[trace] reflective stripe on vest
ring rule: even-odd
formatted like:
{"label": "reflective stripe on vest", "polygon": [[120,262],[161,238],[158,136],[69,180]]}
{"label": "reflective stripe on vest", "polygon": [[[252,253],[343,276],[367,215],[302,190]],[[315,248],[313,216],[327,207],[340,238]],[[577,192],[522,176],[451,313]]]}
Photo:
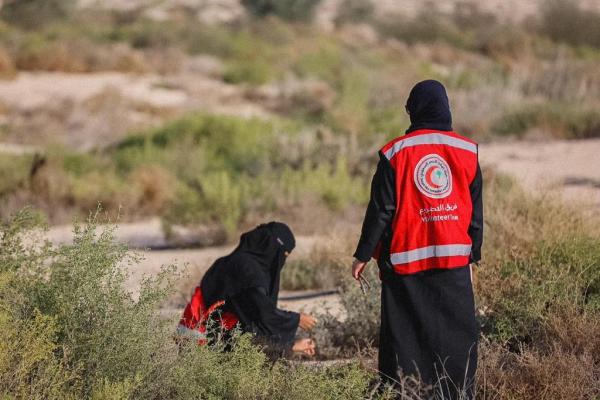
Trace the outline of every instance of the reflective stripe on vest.
{"label": "reflective stripe on vest", "polygon": [[189,338],[202,340],[207,338],[206,333],[201,332],[197,330],[188,328],[188,327],[180,323],[177,327],[177,334],[178,334],[185,337],[189,337]]}
{"label": "reflective stripe on vest", "polygon": [[471,252],[471,245],[467,244],[452,244],[448,245],[436,245],[419,248],[413,250],[397,253],[390,254],[390,259],[393,264],[403,264],[435,257],[467,256],[469,256]]}
{"label": "reflective stripe on vest", "polygon": [[430,133],[399,140],[390,148],[384,154],[388,160],[392,160],[393,156],[404,148],[420,145],[445,145],[469,151],[476,154],[478,150],[476,144],[457,138],[439,133]]}

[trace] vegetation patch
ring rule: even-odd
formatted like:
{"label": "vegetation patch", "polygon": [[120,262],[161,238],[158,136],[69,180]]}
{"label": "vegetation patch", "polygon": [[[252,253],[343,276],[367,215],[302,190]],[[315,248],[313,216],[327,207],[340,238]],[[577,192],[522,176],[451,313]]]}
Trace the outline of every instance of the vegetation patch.
{"label": "vegetation patch", "polygon": [[[481,327],[477,394],[483,399],[506,398],[529,398],[544,393],[543,399],[560,398],[586,399],[594,397],[599,390],[596,372],[599,366],[600,332],[600,237],[596,228],[577,211],[565,205],[558,198],[541,198],[528,195],[510,178],[485,170],[486,238],[484,245],[484,263],[474,269],[477,314]],[[378,342],[380,300],[376,265],[369,265],[366,270],[371,286],[364,293],[350,275],[348,262],[334,250],[321,253],[329,262],[325,263],[322,258],[304,269],[304,281],[323,273],[317,266],[330,265],[329,273],[337,277],[341,302],[344,310],[342,319],[329,311],[320,315],[315,337],[320,345],[319,355],[324,358],[354,357],[358,349],[369,355]],[[348,248],[344,254],[351,254]]]}
{"label": "vegetation patch", "polygon": [[518,110],[509,111],[494,122],[492,127],[493,131],[500,135],[510,135],[522,137],[531,131],[535,129],[551,135],[557,138],[568,139],[585,139],[589,138],[600,137],[600,118],[598,114],[595,110],[572,106],[564,104],[558,104],[546,105],[521,106]]}
{"label": "vegetation patch", "polygon": [[25,209],[0,228],[0,332],[4,339],[0,348],[0,393],[6,397],[50,399],[79,398],[149,399],[162,398],[220,398],[243,399],[255,398],[296,399],[313,399],[362,398],[367,396],[373,375],[358,364],[326,368],[310,368],[292,365],[285,361],[271,363],[249,336],[241,335],[235,339],[231,352],[224,352],[221,342],[212,347],[200,347],[193,343],[175,343],[173,339],[175,320],[160,317],[160,306],[172,289],[177,276],[173,267],[167,267],[157,276],[143,280],[137,300],[122,285],[127,277],[124,265],[137,262],[137,256],[127,252],[125,246],[115,244],[111,229],[97,233],[94,216],[86,226],[76,226],[74,244],[57,247],[23,238],[34,233],[29,230],[37,225],[36,219]]}

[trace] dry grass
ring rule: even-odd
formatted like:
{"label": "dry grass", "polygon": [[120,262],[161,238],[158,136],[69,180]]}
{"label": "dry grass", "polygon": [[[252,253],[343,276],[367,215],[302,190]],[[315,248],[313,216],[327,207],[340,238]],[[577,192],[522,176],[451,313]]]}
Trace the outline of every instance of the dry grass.
{"label": "dry grass", "polygon": [[[545,342],[521,346],[516,352],[496,343],[485,343],[480,346],[480,356],[478,374],[478,391],[483,399],[563,399],[584,400],[596,398],[600,393],[598,366],[600,362],[598,358],[598,351],[600,327],[597,316],[573,316],[573,313],[553,317],[561,320],[560,325],[548,326],[548,336]],[[570,335],[566,340],[551,335],[563,336]]]}
{"label": "dry grass", "polygon": [[0,78],[5,79],[14,77],[16,74],[16,67],[13,60],[8,52],[4,47],[0,47]]}
{"label": "dry grass", "polygon": [[109,46],[101,44],[96,44],[86,40],[54,42],[50,42],[40,39],[31,43],[26,43],[14,50],[14,63],[17,70],[30,71],[39,71],[85,73],[108,71],[113,71],[139,73],[149,72],[151,65],[145,58],[143,52],[134,50],[125,45],[119,45]]}
{"label": "dry grass", "polygon": [[138,210],[143,215],[152,215],[161,214],[172,200],[174,190],[173,185],[176,178],[164,169],[158,166],[140,166],[130,173],[129,179],[137,194],[137,200],[134,209]]}
{"label": "dry grass", "polygon": [[[486,233],[483,265],[476,269],[475,283],[478,316],[482,331],[479,356],[477,399],[594,399],[600,394],[600,318],[599,313],[600,255],[598,251],[600,240],[597,228],[575,209],[564,204],[560,198],[528,195],[512,179],[485,170]],[[376,345],[379,320],[379,299],[376,287],[365,297],[348,275],[349,258],[354,240],[343,235],[332,241],[343,252],[324,252],[302,270],[304,282],[311,282],[319,265],[333,265],[329,272],[338,279],[345,319],[340,320],[327,313],[320,316],[321,324],[315,335],[320,345],[320,356],[326,358],[352,357],[358,349]],[[420,399],[419,385],[408,385],[406,399]],[[373,283],[378,279],[374,274],[369,277]],[[369,273],[375,272],[375,266],[371,264]]]}

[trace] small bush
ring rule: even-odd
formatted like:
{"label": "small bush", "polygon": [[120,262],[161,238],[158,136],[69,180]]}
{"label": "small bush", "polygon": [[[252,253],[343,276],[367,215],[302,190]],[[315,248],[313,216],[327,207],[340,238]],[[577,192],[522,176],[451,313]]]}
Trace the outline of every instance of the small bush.
{"label": "small bush", "polygon": [[530,344],[521,343],[514,347],[483,340],[480,344],[477,377],[478,384],[477,391],[479,396],[486,399],[509,398],[569,399],[584,400],[594,398],[598,394],[597,366],[600,361],[598,357],[600,343],[597,338],[600,330],[597,316],[587,314],[581,315],[575,310],[566,309],[557,311],[545,325],[541,335],[535,337]]}
{"label": "small bush", "polygon": [[20,70],[33,70],[79,72],[85,72],[88,66],[81,56],[81,53],[74,53],[68,48],[67,44],[48,40],[42,36],[33,34],[27,37],[25,41],[19,46],[15,59],[15,65]]}
{"label": "small bush", "polygon": [[46,24],[67,17],[73,11],[75,4],[75,0],[7,0],[0,10],[0,17],[6,22],[28,28],[38,28],[42,24]]}
{"label": "small bush", "polygon": [[244,61],[237,61],[229,65],[224,72],[223,76],[223,80],[228,83],[234,84],[247,83],[254,85],[260,85],[265,83],[274,78],[275,73],[271,67],[270,64],[264,61],[257,60],[252,62]]}
{"label": "small bush", "polygon": [[248,203],[248,193],[247,184],[242,180],[236,183],[233,178],[225,172],[218,172],[200,178],[199,182],[203,199],[203,205],[207,208],[209,214],[216,217],[229,234],[233,235],[241,220],[246,211],[246,206]]}
{"label": "small bush", "polygon": [[162,167],[156,166],[140,166],[133,171],[128,178],[131,183],[134,192],[136,193],[134,201],[136,211],[148,215],[161,215],[167,206],[172,202],[174,189],[176,178]]}
{"label": "small bush", "polygon": [[380,320],[380,287],[377,266],[372,264],[367,267],[364,277],[370,282],[370,287],[363,293],[358,283],[351,277],[347,269],[340,275],[338,288],[345,318],[341,319],[329,310],[318,315],[319,323],[315,333],[315,337],[320,347],[319,354],[324,357],[329,358],[346,357],[354,355],[357,349],[378,347]]}
{"label": "small bush", "polygon": [[464,31],[460,29],[448,18],[435,9],[420,13],[417,17],[411,18],[398,15],[386,16],[377,22],[377,28],[383,36],[392,37],[410,44],[422,42],[428,43],[435,42],[444,42],[459,47],[464,48],[469,46],[469,37]]}
{"label": "small bush", "polygon": [[551,136],[568,139],[580,139],[591,138],[600,136],[600,118],[595,110],[591,110],[584,108],[567,105],[545,104],[544,105],[524,106],[517,110],[513,111],[509,111],[494,122],[491,129],[496,133],[502,135],[513,135],[519,137],[523,137],[529,131],[533,129],[537,129]]}
{"label": "small bush", "polygon": [[338,13],[335,20],[337,25],[342,25],[352,23],[368,22],[374,14],[375,8],[373,1],[369,0],[345,0],[338,6]]}
{"label": "small bush", "polygon": [[343,50],[339,43],[325,38],[316,38],[311,41],[311,45],[295,60],[292,66],[293,71],[302,77],[311,77],[323,80],[330,83],[338,83],[340,74],[344,68]]}
{"label": "small bush", "polygon": [[314,10],[321,0],[242,0],[242,3],[249,13],[256,16],[263,17],[269,15],[275,15],[283,19],[291,21],[310,21],[314,14]]}
{"label": "small bush", "polygon": [[540,32],[557,41],[579,46],[585,45],[600,48],[600,13],[593,10],[583,10],[576,1],[568,0],[552,0],[544,3],[542,10],[540,26]]}
{"label": "small bush", "polygon": [[[229,233],[233,233],[245,216],[270,210],[279,206],[284,207],[304,201],[304,195],[313,195],[333,210],[340,210],[351,204],[365,204],[367,195],[365,179],[352,175],[348,161],[315,142],[315,148],[323,153],[323,157],[315,157],[316,163],[295,159],[294,152],[304,146],[303,137],[295,134],[295,128],[292,124],[221,116],[197,115],[179,120],[145,135],[135,135],[124,140],[118,147],[113,156],[120,172],[128,174],[138,166],[159,165],[174,176],[178,181],[175,185],[177,192],[163,214],[168,225],[182,223],[215,222],[223,226]],[[273,193],[284,193],[276,198]]]}
{"label": "small bush", "polygon": [[97,170],[83,176],[69,179],[70,187],[65,189],[65,193],[60,196],[54,189],[47,195],[59,203],[63,199],[71,198],[81,212],[88,210],[96,208],[99,203],[103,204],[103,207],[112,212],[117,210],[122,206],[134,205],[127,201],[134,198],[134,192],[129,184],[110,170]]}
{"label": "small bush", "polygon": [[[332,253],[331,247],[326,248],[321,245],[315,247],[310,253],[309,257],[297,260],[293,259],[287,262],[281,276],[281,289],[286,290],[336,289],[337,288],[345,270],[345,265],[337,258]],[[332,242],[340,239],[334,237],[326,240],[326,242]]]}
{"label": "small bush", "polygon": [[479,269],[478,289],[479,305],[484,311],[484,332],[504,343],[530,343],[544,336],[544,323],[562,309],[578,309],[583,313],[597,313],[598,287],[600,280],[600,251],[600,240],[582,216],[576,211],[562,205],[560,199],[547,198],[543,199],[530,197],[511,181],[501,177],[487,175],[486,203],[494,205],[486,217],[488,228],[485,245],[486,265]]}
{"label": "small bush", "polygon": [[4,47],[0,47],[0,79],[13,78],[16,74],[16,69],[13,58],[9,53]]}
{"label": "small bush", "polygon": [[3,155],[0,158],[0,198],[4,195],[12,193],[16,191],[20,188],[25,188],[28,184],[31,166],[32,157],[28,156],[17,156]]}
{"label": "small bush", "polygon": [[[485,170],[485,204],[494,206],[487,207],[483,266],[475,269],[477,311],[482,327],[479,361],[477,395],[482,398],[567,398],[582,399],[593,398],[598,391],[597,378],[592,371],[597,370],[600,341],[600,267],[600,240],[594,227],[577,211],[562,204],[560,199],[534,197],[526,193],[511,179]],[[379,297],[375,265],[369,265],[367,271],[372,287],[365,297],[345,267],[341,269],[339,292],[345,315],[341,317],[326,313],[318,317],[320,322],[315,335],[320,345],[319,354],[324,358],[356,355],[356,349],[377,345],[379,322]],[[314,274],[318,264],[306,272]],[[339,256],[330,254],[330,260],[337,260]]]}
{"label": "small bush", "polygon": [[283,196],[287,196],[289,203],[299,202],[302,198],[310,193],[317,196],[332,210],[340,210],[346,207],[351,202],[355,204],[365,204],[368,200],[368,192],[366,189],[366,182],[359,177],[355,177],[350,174],[348,170],[348,166],[345,159],[339,158],[334,166],[323,164],[313,168],[306,164],[299,170],[295,170],[288,168],[284,169],[281,176],[281,181]]}
{"label": "small bush", "polygon": [[340,93],[336,103],[330,112],[326,115],[326,120],[334,131],[342,132],[348,134],[358,136],[365,136],[370,133],[368,104],[370,92],[370,86],[368,77],[363,69],[350,69],[343,72],[340,81]]}
{"label": "small bush", "polygon": [[57,247],[23,238],[34,233],[23,229],[35,227],[35,219],[25,210],[0,228],[0,330],[3,340],[0,346],[0,394],[8,398],[119,398],[154,399],[159,398],[308,399],[365,398],[373,375],[355,363],[344,366],[307,368],[282,361],[270,362],[248,335],[236,335],[231,343],[231,351],[222,352],[223,343],[201,347],[192,342],[176,345],[172,337],[176,320],[160,317],[160,306],[172,289],[175,276],[172,268],[167,268],[157,276],[143,281],[137,300],[123,287],[128,274],[123,266],[136,260],[123,245],[115,244],[111,229],[98,232],[94,217],[87,226],[75,228],[74,244]]}
{"label": "small bush", "polygon": [[[42,315],[38,311],[28,320],[23,320],[3,310],[0,314],[0,335],[2,339],[0,346],[0,394],[4,396],[15,396],[15,398],[41,399],[56,398],[70,398],[68,388],[76,383],[76,374],[72,374],[53,354],[59,349],[56,343],[57,324],[55,318]],[[4,286],[12,283],[13,275],[6,273],[0,273],[0,293],[6,294],[8,289]]]}
{"label": "small bush", "polygon": [[121,143],[115,155],[116,160],[122,169],[128,170],[134,165],[142,161],[152,161],[153,149],[179,150],[181,147],[194,149],[201,148],[206,158],[206,166],[214,171],[227,170],[234,172],[245,172],[255,176],[267,165],[274,138],[274,128],[271,123],[255,119],[248,119],[213,115],[197,115],[184,118],[155,130],[148,135],[131,136]]}

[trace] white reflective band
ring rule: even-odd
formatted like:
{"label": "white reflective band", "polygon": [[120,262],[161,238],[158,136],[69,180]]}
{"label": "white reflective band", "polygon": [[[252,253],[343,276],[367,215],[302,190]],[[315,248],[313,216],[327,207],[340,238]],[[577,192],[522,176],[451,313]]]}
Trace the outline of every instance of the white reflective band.
{"label": "white reflective band", "polygon": [[196,330],[191,329],[185,326],[186,325],[179,324],[177,327],[177,334],[193,338],[202,339],[206,339],[206,334],[204,334]]}
{"label": "white reflective band", "polygon": [[463,244],[452,244],[448,245],[435,245],[398,253],[393,253],[389,256],[393,265],[404,264],[425,259],[436,257],[463,256],[469,256],[471,252],[471,245]]}
{"label": "white reflective band", "polygon": [[420,145],[446,145],[472,152],[477,154],[477,145],[473,143],[464,140],[440,133],[433,133],[429,134],[424,134],[400,140],[394,144],[391,148],[387,150],[384,154],[388,160],[391,160],[393,156],[401,150],[405,148]]}

